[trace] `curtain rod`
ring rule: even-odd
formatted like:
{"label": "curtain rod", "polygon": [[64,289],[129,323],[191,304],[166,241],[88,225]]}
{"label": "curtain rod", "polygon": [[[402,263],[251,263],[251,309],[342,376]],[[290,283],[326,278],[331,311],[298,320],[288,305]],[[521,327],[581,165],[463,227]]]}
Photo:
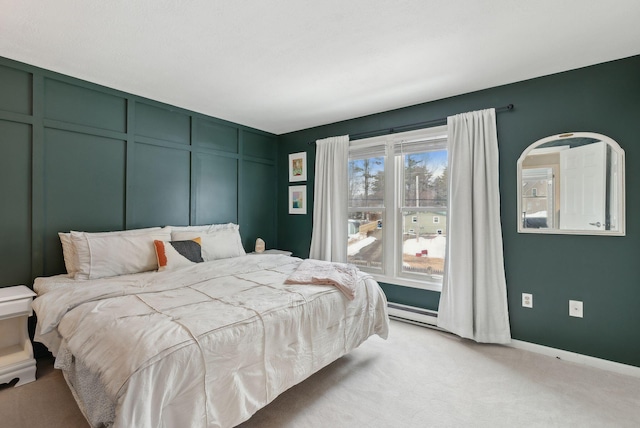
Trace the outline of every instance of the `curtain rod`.
{"label": "curtain rod", "polygon": [[[388,134],[392,134],[398,132],[420,129],[441,124],[446,124],[447,118],[440,118],[427,121],[404,125],[396,127],[368,131],[352,134],[349,136],[349,140],[360,139],[370,136],[375,136]],[[496,112],[507,111],[512,111],[514,107],[513,103],[508,105],[496,108],[495,107]],[[315,142],[315,141],[307,143],[312,146]]]}

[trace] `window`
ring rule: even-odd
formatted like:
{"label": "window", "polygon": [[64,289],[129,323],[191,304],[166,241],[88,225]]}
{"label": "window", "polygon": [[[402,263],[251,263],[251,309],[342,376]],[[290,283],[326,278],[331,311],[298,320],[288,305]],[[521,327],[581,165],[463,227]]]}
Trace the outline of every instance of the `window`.
{"label": "window", "polygon": [[382,248],[384,229],[378,225],[382,226],[386,213],[384,196],[385,186],[385,152],[384,147],[366,147],[351,152],[348,165],[349,183],[349,212],[348,261],[368,271],[382,273],[383,255]]}
{"label": "window", "polygon": [[347,245],[348,261],[371,273],[380,281],[396,284],[436,290],[441,289],[444,266],[447,209],[447,163],[446,126],[354,141],[350,143],[348,192],[349,196],[349,236]]}

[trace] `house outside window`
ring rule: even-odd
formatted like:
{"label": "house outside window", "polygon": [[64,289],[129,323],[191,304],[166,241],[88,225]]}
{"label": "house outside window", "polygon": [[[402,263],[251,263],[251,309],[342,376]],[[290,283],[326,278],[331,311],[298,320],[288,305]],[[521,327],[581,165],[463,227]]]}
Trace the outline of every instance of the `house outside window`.
{"label": "house outside window", "polygon": [[[446,126],[433,128],[354,141],[350,143],[348,191],[349,195],[349,236],[347,245],[348,262],[357,265],[361,270],[370,272],[378,281],[432,290],[441,290],[445,254],[447,207],[447,159]],[[385,228],[376,227],[384,221]]]}

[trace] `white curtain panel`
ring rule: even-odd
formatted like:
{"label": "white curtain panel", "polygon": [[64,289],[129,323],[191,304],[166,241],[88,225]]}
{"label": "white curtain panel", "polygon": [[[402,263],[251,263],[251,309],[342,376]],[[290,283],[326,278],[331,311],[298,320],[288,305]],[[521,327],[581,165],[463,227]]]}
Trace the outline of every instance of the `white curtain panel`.
{"label": "white curtain panel", "polygon": [[310,258],[314,259],[345,263],[347,260],[348,196],[347,192],[349,140],[349,136],[337,136],[316,141],[315,179],[314,192],[313,225],[310,253]]}
{"label": "white curtain panel", "polygon": [[508,313],[500,213],[498,150],[495,109],[488,109],[448,117],[449,151],[449,214],[447,230],[446,263],[443,284],[438,313],[438,326],[462,337],[485,343],[509,343],[511,338]]}

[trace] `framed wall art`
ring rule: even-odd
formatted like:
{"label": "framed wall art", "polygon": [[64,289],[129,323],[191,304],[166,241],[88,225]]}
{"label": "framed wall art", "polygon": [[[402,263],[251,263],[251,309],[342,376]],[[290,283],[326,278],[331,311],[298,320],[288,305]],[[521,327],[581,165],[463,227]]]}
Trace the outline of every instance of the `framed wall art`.
{"label": "framed wall art", "polygon": [[288,210],[289,214],[307,214],[306,187],[306,185],[302,185],[298,186],[289,186],[289,196],[288,200],[289,208]]}
{"label": "framed wall art", "polygon": [[288,164],[289,172],[289,182],[307,181],[307,169],[306,162],[307,164],[306,152],[300,152],[296,153],[289,154],[289,160]]}

